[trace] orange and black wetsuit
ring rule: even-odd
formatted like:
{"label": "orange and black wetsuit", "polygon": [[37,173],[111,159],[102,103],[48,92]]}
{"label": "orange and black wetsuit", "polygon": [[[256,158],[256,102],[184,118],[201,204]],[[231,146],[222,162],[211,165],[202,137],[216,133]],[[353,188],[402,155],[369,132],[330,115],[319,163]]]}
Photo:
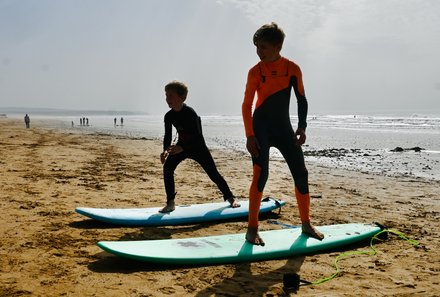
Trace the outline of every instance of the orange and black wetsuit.
{"label": "orange and black wetsuit", "polygon": [[[264,188],[268,178],[269,150],[272,146],[278,148],[288,165],[294,180],[296,196],[302,222],[309,222],[310,199],[308,185],[308,172],[305,165],[303,152],[300,146],[296,144],[296,137],[290,121],[289,112],[289,107],[292,87],[297,98],[298,118],[298,128],[306,129],[306,123],[308,104],[305,95],[301,71],[299,66],[285,58],[282,57],[276,61],[271,63],[260,62],[249,70],[244,99],[242,106],[242,112],[246,136],[256,136],[260,149],[258,157],[253,157],[253,179],[250,189],[249,227],[258,227],[258,215]],[[257,93],[257,99],[253,116],[252,109],[255,93]]]}
{"label": "orange and black wetsuit", "polygon": [[163,144],[164,151],[171,145],[172,139],[172,125],[176,128],[178,135],[178,140],[176,144],[182,147],[183,151],[180,153],[168,156],[164,164],[163,170],[165,187],[168,201],[175,199],[175,191],[174,172],[177,166],[184,160],[188,158],[192,159],[199,163],[208,175],[210,179],[214,182],[222,193],[225,201],[233,196],[228,185],[217,169],[211,154],[205,142],[202,132],[201,122],[200,118],[197,114],[191,107],[184,105],[181,111],[177,111],[171,110],[166,113],[164,118],[165,128],[165,134]]}

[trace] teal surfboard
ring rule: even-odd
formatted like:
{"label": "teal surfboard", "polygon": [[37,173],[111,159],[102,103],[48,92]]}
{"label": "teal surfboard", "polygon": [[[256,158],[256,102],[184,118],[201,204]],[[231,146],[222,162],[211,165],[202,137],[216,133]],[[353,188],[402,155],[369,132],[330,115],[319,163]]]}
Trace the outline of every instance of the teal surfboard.
{"label": "teal surfboard", "polygon": [[354,223],[334,225],[319,226],[316,228],[326,236],[321,242],[302,233],[300,228],[295,228],[267,231],[261,231],[260,235],[265,242],[265,246],[256,246],[245,241],[245,233],[215,236],[179,239],[152,240],[140,241],[101,241],[96,244],[104,250],[115,255],[136,260],[156,263],[177,264],[189,265],[193,264],[202,265],[257,261],[291,257],[297,255],[310,254],[335,248],[350,244],[370,238],[382,229],[378,225]]}
{"label": "teal surfboard", "polygon": [[[74,210],[80,214],[99,221],[113,224],[129,226],[157,226],[174,225],[196,223],[229,219],[244,217],[248,215],[249,204],[248,200],[240,201],[241,206],[237,208],[231,208],[228,202],[185,205],[177,206],[173,212],[164,214],[158,212],[162,207],[146,208],[96,208],[78,207]],[[261,203],[260,213],[265,213],[285,205],[285,201],[270,198],[266,198]]]}

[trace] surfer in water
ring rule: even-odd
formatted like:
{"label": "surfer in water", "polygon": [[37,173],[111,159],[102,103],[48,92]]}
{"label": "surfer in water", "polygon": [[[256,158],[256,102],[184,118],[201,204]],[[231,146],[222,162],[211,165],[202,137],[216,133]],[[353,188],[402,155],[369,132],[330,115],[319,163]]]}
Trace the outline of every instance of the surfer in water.
{"label": "surfer in water", "polygon": [[[264,188],[268,178],[269,154],[270,147],[276,147],[280,151],[287,163],[294,180],[295,193],[302,225],[302,232],[322,241],[325,236],[312,226],[309,215],[310,207],[310,198],[308,184],[308,172],[305,165],[303,152],[301,146],[306,140],[306,123],[308,104],[305,95],[300,66],[280,55],[285,35],[283,31],[274,23],[264,25],[253,35],[253,42],[256,47],[257,54],[261,61],[249,70],[242,108],[242,112],[247,140],[246,147],[252,157],[253,165],[253,177],[249,194],[249,210],[248,227],[245,239],[252,244],[264,245],[264,240],[258,235],[258,216]],[[297,98],[298,126],[296,132],[292,128],[289,113],[289,107],[292,87]],[[257,98],[253,115],[252,110],[255,93],[257,93]]]}
{"label": "surfer in water", "polygon": [[[201,119],[193,109],[184,103],[187,97],[188,89],[184,83],[176,81],[172,81],[165,86],[166,102],[171,109],[164,116],[165,132],[163,143],[163,151],[160,156],[163,167],[164,180],[167,200],[166,206],[159,211],[165,213],[172,212],[175,208],[175,198],[176,194],[175,190],[174,173],[177,166],[184,160],[188,158],[192,159],[199,163],[212,181],[214,182],[222,193],[225,201],[228,201],[232,208],[240,207],[239,203],[231,191],[228,185],[217,169],[211,154],[205,142],[202,132]],[[176,128],[178,136],[177,144],[172,143],[172,126]]]}

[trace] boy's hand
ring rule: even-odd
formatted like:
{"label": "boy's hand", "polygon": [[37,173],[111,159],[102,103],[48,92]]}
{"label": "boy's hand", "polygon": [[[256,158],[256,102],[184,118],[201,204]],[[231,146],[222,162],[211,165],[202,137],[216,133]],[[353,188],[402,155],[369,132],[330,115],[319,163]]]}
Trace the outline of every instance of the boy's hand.
{"label": "boy's hand", "polygon": [[167,150],[170,155],[173,155],[183,152],[183,148],[179,145],[173,145],[169,147],[168,150]]}
{"label": "boy's hand", "polygon": [[251,136],[247,137],[246,147],[248,151],[251,155],[253,157],[258,157],[260,148],[257,138],[254,136]]}
{"label": "boy's hand", "polygon": [[304,144],[306,140],[306,135],[304,129],[300,128],[299,127],[296,131],[295,135],[296,139],[296,144],[300,146]]}
{"label": "boy's hand", "polygon": [[167,150],[163,152],[160,154],[160,159],[162,164],[164,164],[168,155],[168,151]]}

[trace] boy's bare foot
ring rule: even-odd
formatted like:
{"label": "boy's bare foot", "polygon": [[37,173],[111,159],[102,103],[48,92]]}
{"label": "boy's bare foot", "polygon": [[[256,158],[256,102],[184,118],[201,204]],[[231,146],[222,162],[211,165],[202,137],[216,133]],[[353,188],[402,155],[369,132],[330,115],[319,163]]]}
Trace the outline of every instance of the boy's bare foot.
{"label": "boy's bare foot", "polygon": [[225,200],[229,202],[231,207],[233,208],[237,208],[241,206],[238,200],[233,196],[234,197],[227,198],[229,199]]}
{"label": "boy's bare foot", "polygon": [[259,235],[258,232],[258,228],[256,227],[248,227],[246,235],[246,237],[245,237],[248,242],[255,245],[259,245],[264,246],[265,244],[265,243]]}
{"label": "boy's bare foot", "polygon": [[158,211],[161,213],[167,213],[171,212],[175,210],[175,205],[174,201],[170,201],[166,203],[168,204],[160,210]]}
{"label": "boy's bare foot", "polygon": [[320,232],[314,227],[309,223],[311,222],[307,222],[302,224],[302,232],[309,235],[310,236],[319,240],[323,240],[324,239],[324,235]]}

